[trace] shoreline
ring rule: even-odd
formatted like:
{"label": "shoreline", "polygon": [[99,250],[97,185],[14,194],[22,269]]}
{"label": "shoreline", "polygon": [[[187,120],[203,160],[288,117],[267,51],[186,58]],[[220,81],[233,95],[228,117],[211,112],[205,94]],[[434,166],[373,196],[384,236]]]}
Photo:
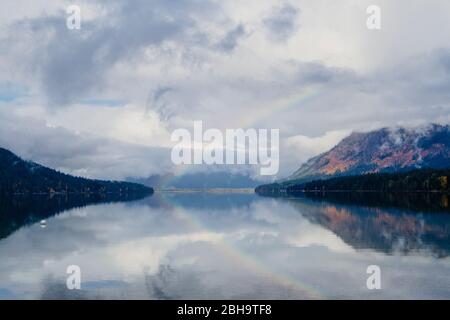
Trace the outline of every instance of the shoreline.
{"label": "shoreline", "polygon": [[255,189],[253,188],[188,188],[166,189],[162,189],[154,188],[155,193],[231,193],[252,194],[256,194]]}

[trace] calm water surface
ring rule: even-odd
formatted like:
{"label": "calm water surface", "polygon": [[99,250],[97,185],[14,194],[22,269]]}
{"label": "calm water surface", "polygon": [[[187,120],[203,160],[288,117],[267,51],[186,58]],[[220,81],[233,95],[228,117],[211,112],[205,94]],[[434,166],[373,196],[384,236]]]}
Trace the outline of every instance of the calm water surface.
{"label": "calm water surface", "polygon": [[[254,194],[172,193],[158,193],[150,197],[134,201],[114,202],[68,198],[36,199],[4,199],[0,201],[0,299],[107,299],[111,298],[126,299],[320,299],[352,298],[356,299],[403,298],[450,298],[450,214],[444,210],[413,209],[411,202],[406,206],[379,200],[365,202],[348,199],[344,201],[320,197],[305,197],[290,199],[260,197]],[[81,269],[81,290],[67,290],[66,285],[66,267],[77,264]],[[382,290],[368,290],[366,286],[368,265],[378,265],[381,269]],[[38,222],[46,218],[45,227]]]}

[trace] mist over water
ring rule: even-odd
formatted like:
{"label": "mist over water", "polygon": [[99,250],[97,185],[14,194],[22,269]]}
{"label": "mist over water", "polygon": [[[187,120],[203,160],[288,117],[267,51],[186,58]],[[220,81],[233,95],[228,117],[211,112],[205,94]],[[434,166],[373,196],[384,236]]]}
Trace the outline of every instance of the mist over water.
{"label": "mist over water", "polygon": [[[0,247],[0,298],[77,299],[198,299],[310,299],[347,298],[362,299],[447,298],[450,294],[450,215],[447,210],[428,211],[419,205],[415,208],[411,199],[408,206],[369,200],[369,202],[325,197],[267,198],[248,193],[171,193],[167,192],[140,199],[109,199],[91,202],[58,198],[46,199],[2,199],[1,226],[10,226],[1,230]],[[66,267],[77,264],[81,269],[81,290],[68,290],[66,286]],[[381,269],[381,290],[368,290],[366,285],[368,265],[378,265]],[[41,218],[47,220],[44,228],[40,223]]]}

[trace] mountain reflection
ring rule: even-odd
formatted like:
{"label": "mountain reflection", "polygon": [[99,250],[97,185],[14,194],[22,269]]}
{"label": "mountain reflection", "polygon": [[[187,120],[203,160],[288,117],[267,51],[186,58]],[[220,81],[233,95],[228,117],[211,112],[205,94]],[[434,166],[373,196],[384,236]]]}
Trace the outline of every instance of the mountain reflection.
{"label": "mountain reflection", "polygon": [[447,257],[450,252],[450,216],[448,212],[448,196],[439,194],[422,194],[344,193],[309,193],[297,198],[289,198],[288,201],[306,218],[313,223],[320,225],[330,230],[355,249],[372,249],[389,254],[416,254],[422,252],[429,252],[433,255],[440,258]]}
{"label": "mountain reflection", "polygon": [[15,231],[23,226],[30,225],[58,214],[70,209],[84,207],[90,205],[138,200],[148,195],[146,194],[104,194],[102,195],[28,195],[0,195],[0,239],[7,237]]}

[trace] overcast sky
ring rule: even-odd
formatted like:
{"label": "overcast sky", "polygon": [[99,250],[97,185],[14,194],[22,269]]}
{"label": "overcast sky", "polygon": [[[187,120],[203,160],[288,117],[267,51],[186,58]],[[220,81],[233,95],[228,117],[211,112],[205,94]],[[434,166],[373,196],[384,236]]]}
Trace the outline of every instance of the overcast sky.
{"label": "overcast sky", "polygon": [[[281,138],[281,175],[289,174],[308,158],[328,149],[352,131],[365,131],[386,126],[412,126],[450,122],[450,0],[342,0],[301,0],[283,1],[265,0],[229,1],[183,0],[128,0],[88,1],[2,0],[0,14],[0,144],[26,158],[66,172],[90,177],[119,179],[156,174],[173,170],[170,158],[170,133],[177,128],[192,128],[193,120],[203,120],[205,128],[279,128]],[[81,8],[81,30],[69,30],[66,25],[66,7],[73,3]],[[381,7],[381,30],[368,30],[366,9],[371,3]]]}

